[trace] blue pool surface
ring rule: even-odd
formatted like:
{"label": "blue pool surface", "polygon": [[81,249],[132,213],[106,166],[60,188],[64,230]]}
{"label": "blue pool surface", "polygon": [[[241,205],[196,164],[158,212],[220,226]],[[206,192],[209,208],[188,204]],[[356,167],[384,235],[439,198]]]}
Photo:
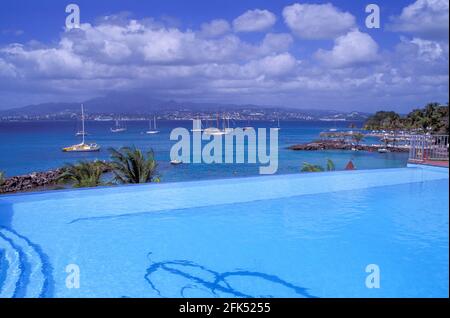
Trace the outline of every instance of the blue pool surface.
{"label": "blue pool surface", "polygon": [[[416,166],[407,168],[286,175],[151,185],[119,187],[0,196],[0,297],[449,297],[449,226],[448,169]],[[380,288],[366,288],[366,266],[376,264],[380,271]],[[65,281],[72,274],[65,271],[71,263],[79,269],[79,289]]]}

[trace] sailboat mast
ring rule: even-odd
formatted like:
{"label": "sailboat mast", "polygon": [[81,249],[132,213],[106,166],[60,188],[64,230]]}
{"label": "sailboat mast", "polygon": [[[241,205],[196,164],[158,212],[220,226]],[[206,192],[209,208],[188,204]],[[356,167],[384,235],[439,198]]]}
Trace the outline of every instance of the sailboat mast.
{"label": "sailboat mast", "polygon": [[154,128],[156,131],[156,116],[154,116]]}
{"label": "sailboat mast", "polygon": [[82,144],[86,143],[85,142],[85,124],[84,119],[85,121],[84,114],[84,108],[83,104],[81,104],[82,122]]}

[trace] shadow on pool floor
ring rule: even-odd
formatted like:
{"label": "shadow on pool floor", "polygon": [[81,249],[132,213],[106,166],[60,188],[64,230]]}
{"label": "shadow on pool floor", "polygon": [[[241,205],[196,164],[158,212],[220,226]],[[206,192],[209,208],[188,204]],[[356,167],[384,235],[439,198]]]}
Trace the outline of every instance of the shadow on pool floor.
{"label": "shadow on pool floor", "polygon": [[[159,274],[167,275],[168,274],[173,275],[175,280],[178,278],[190,283],[177,286],[179,297],[186,297],[186,291],[194,289],[201,289],[209,295],[208,297],[223,297],[223,295],[228,295],[232,297],[245,298],[270,298],[278,296],[268,294],[262,295],[258,295],[239,290],[231,285],[230,279],[234,278],[243,279],[247,279],[247,285],[254,283],[266,283],[279,285],[276,287],[283,287],[291,291],[291,297],[317,298],[309,293],[308,289],[300,286],[297,286],[278,277],[279,276],[254,271],[238,270],[221,273],[191,261],[185,260],[173,260],[171,261],[153,262],[148,268],[146,272],[145,278],[153,290],[161,297],[169,297],[161,290],[161,286],[157,286],[155,276]],[[173,289],[170,285],[170,292],[172,297]]]}

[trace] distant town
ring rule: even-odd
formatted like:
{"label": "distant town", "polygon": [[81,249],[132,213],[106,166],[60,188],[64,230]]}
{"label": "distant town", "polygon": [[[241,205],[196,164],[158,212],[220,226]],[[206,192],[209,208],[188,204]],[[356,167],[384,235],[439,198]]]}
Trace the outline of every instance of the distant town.
{"label": "distant town", "polygon": [[[86,112],[85,116],[86,120],[101,121],[111,121],[119,119],[123,121],[145,121],[155,117],[159,120],[190,120],[194,119],[211,120],[218,118],[226,118],[234,120],[249,121],[268,121],[279,120],[302,121],[364,121],[371,115],[366,113],[354,112],[349,113],[330,111],[312,111],[277,109],[255,109],[247,109],[227,111],[202,111],[180,110],[170,110],[164,111],[160,110],[153,112],[137,114],[111,112],[93,113]],[[80,111],[61,111],[60,112],[37,114],[13,114],[0,116],[0,120],[5,121],[43,121],[74,120],[80,117]]]}

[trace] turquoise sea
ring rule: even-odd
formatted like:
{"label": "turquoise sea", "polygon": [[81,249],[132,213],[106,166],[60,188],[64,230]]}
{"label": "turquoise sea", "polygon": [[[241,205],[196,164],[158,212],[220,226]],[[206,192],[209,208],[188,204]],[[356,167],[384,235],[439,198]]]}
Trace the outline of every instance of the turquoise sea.
{"label": "turquoise sea", "polygon": [[[24,174],[36,171],[43,171],[59,167],[66,163],[80,160],[109,159],[107,147],[117,147],[134,145],[142,149],[154,149],[159,166],[159,172],[163,182],[250,176],[259,174],[259,164],[185,164],[177,166],[170,166],[170,150],[175,141],[171,141],[169,137],[171,130],[178,127],[192,128],[192,121],[158,121],[158,128],[161,132],[155,135],[147,135],[142,133],[148,129],[148,123],[144,121],[134,121],[126,122],[127,131],[123,133],[111,133],[110,128],[115,124],[111,122],[100,122],[90,121],[86,123],[86,130],[90,134],[87,138],[87,142],[96,142],[102,146],[102,150],[98,153],[63,153],[60,148],[78,143],[82,138],[74,136],[79,124],[74,121],[31,121],[29,122],[0,122],[0,170],[5,171],[8,176]],[[402,167],[406,166],[408,154],[391,153],[387,154],[345,151],[305,151],[297,152],[286,149],[290,145],[307,142],[318,139],[320,132],[331,128],[348,129],[350,122],[296,121],[281,122],[281,129],[279,133],[279,161],[278,174],[298,173],[303,162],[325,165],[328,158],[335,162],[337,170],[342,170],[349,160],[353,160],[357,169],[376,169]],[[236,126],[264,127],[268,128],[277,126],[274,122],[257,121],[248,123],[235,123]],[[365,143],[373,143],[377,140],[366,140]],[[357,122],[356,126],[361,127],[363,123]]]}

